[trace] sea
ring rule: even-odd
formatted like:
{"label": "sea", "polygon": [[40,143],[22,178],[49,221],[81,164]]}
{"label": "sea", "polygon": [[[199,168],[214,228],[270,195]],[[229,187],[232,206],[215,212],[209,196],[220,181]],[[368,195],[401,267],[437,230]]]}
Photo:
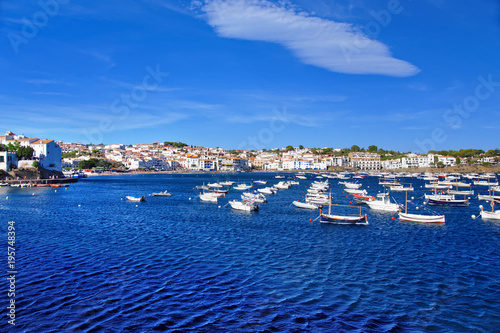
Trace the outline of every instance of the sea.
{"label": "sea", "polygon": [[[0,330],[4,332],[11,329],[21,332],[407,332],[500,332],[500,221],[478,219],[480,203],[489,209],[489,204],[471,196],[469,207],[426,206],[423,202],[424,180],[403,177],[402,182],[411,183],[416,191],[408,193],[408,212],[446,214],[446,224],[423,224],[400,221],[396,213],[378,213],[363,207],[370,225],[336,225],[319,223],[318,212],[295,208],[291,203],[302,199],[308,186],[318,179],[313,175],[288,189],[269,196],[257,212],[235,211],[227,204],[229,200],[240,199],[241,191],[232,190],[216,204],[200,202],[195,186],[220,181],[232,180],[239,184],[262,179],[276,185],[276,173],[240,173],[236,174],[157,174],[90,177],[64,188],[0,188],[0,232],[2,279]],[[335,179],[329,179],[333,202],[342,206],[331,207],[338,214],[359,212],[356,204]],[[383,191],[378,178],[369,176],[359,181],[371,196]],[[146,196],[144,203],[125,200],[128,195]],[[392,193],[393,199],[404,205],[406,193]],[[171,191],[172,197],[153,197],[152,192]],[[473,187],[483,194],[487,188]],[[14,287],[9,279],[14,274]]]}

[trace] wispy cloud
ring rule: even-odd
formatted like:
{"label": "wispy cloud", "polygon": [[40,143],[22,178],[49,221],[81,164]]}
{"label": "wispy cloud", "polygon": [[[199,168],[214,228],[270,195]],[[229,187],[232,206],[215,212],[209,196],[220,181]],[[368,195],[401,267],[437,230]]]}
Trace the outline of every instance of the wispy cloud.
{"label": "wispy cloud", "polygon": [[221,37],[278,43],[291,51],[304,63],[336,72],[354,74],[375,74],[402,77],[415,75],[419,72],[418,68],[408,62],[392,57],[390,50],[385,44],[369,38],[353,25],[346,23],[342,23],[311,16],[289,5],[278,5],[265,0],[206,0],[201,8],[207,21]]}
{"label": "wispy cloud", "polygon": [[25,83],[33,84],[37,85],[56,84],[64,84],[64,82],[60,80],[50,79],[27,79],[22,81]]}

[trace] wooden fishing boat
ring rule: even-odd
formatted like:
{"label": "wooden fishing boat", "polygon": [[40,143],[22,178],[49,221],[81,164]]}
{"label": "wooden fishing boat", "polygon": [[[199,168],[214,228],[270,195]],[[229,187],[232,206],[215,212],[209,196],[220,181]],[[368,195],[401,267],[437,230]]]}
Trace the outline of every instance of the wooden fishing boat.
{"label": "wooden fishing boat", "polygon": [[[361,225],[369,225],[366,213],[365,215],[361,213],[362,207],[354,206],[341,205],[331,204],[331,196],[330,194],[328,205],[328,214],[322,213],[322,207],[319,208],[320,222],[323,223],[338,224]],[[331,211],[331,206],[346,207],[359,208],[359,214],[347,215],[333,215]]]}
{"label": "wooden fishing boat", "polygon": [[405,221],[423,223],[445,223],[445,215],[431,215],[413,214],[409,214],[407,211],[408,202],[407,198],[407,194],[406,192],[405,205],[405,210],[404,214],[400,209],[399,214],[400,221]]}

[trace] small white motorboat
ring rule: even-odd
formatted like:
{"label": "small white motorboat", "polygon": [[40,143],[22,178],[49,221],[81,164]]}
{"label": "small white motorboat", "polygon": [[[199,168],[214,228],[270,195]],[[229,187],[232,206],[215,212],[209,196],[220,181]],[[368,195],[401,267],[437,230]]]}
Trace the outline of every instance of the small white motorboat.
{"label": "small white motorboat", "polygon": [[233,209],[251,212],[252,211],[257,211],[259,208],[259,206],[252,202],[248,200],[240,201],[232,200],[234,201],[229,201],[229,203]]}
{"label": "small white motorboat", "polygon": [[166,190],[162,192],[156,192],[151,194],[154,196],[172,196],[172,195],[170,192],[169,194],[167,190]]}
{"label": "small white motorboat", "polygon": [[135,202],[145,201],[147,199],[143,196],[126,196],[127,200]]}
{"label": "small white motorboat", "polygon": [[218,196],[216,196],[212,193],[200,193],[199,197],[201,201],[208,202],[217,203],[218,201]]}
{"label": "small white motorboat", "polygon": [[319,204],[304,202],[298,200],[291,203],[298,208],[314,210],[318,209],[321,205]]}
{"label": "small white motorboat", "polygon": [[276,189],[275,191],[272,187],[266,187],[264,188],[258,189],[257,191],[264,194],[274,194],[276,193]]}

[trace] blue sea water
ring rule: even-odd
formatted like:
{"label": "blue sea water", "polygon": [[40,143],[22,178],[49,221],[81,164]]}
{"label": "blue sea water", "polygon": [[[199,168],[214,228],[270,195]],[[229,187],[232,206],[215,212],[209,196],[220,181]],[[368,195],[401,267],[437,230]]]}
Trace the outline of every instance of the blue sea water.
{"label": "blue sea water", "polygon": [[[431,207],[435,211],[446,215],[445,225],[426,225],[399,221],[395,214],[367,211],[370,226],[346,226],[322,224],[315,220],[317,212],[300,210],[290,205],[293,200],[301,199],[310,180],[301,180],[300,184],[271,196],[255,213],[238,212],[225,205],[228,200],[238,198],[241,192],[233,190],[217,204],[199,202],[194,186],[210,182],[228,180],[246,182],[263,178],[277,184],[274,174],[135,175],[96,177],[82,180],[65,188],[0,189],[0,235],[2,247],[6,250],[8,220],[16,221],[16,329],[25,332],[143,332],[165,331],[193,332],[492,332],[500,330],[500,222],[471,218],[472,214],[478,215],[480,201],[471,198],[471,207]],[[330,180],[334,202],[348,205],[350,200],[334,180]],[[4,278],[1,327],[7,328],[8,284]],[[369,177],[361,181],[372,196],[381,190],[377,178]],[[410,194],[416,203],[422,203],[423,181],[410,179],[417,191]],[[124,200],[126,195],[145,195],[146,202],[135,203]],[[173,197],[151,197],[150,193],[166,190],[173,193]],[[404,193],[394,193],[397,202],[404,202]],[[7,268],[7,255],[5,250],[2,266]]]}

